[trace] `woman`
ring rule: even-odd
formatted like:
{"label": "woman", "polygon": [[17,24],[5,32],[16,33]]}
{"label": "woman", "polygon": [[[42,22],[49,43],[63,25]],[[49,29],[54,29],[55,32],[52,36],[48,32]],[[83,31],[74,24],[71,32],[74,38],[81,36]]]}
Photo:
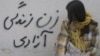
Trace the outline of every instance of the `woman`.
{"label": "woman", "polygon": [[83,3],[81,1],[75,0],[76,1],[71,1],[66,7],[67,12],[68,10],[68,23],[67,21],[63,21],[62,25],[61,26],[61,31],[59,35],[58,34],[58,39],[56,40],[58,40],[57,44],[58,42],[57,47],[57,56],[95,56],[96,50],[95,45],[96,41],[96,37],[98,33],[97,26],[98,25],[97,22],[95,22],[92,18],[91,20],[91,15],[88,13],[86,13]]}

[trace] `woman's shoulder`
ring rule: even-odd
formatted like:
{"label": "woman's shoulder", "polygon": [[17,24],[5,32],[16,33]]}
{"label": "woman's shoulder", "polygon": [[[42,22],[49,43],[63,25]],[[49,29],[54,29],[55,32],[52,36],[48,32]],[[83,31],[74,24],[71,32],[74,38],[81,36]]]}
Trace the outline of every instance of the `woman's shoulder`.
{"label": "woman's shoulder", "polygon": [[92,18],[89,25],[92,25],[96,27],[98,26],[98,23],[94,20]]}
{"label": "woman's shoulder", "polygon": [[67,30],[68,28],[68,21],[67,20],[63,20],[61,26],[61,30]]}
{"label": "woman's shoulder", "polygon": [[89,25],[89,28],[91,32],[92,32],[94,36],[99,34],[98,26],[98,22],[96,22],[96,21],[92,19]]}
{"label": "woman's shoulder", "polygon": [[94,20],[92,18],[89,24],[89,26],[90,30],[94,30],[98,29],[98,23]]}

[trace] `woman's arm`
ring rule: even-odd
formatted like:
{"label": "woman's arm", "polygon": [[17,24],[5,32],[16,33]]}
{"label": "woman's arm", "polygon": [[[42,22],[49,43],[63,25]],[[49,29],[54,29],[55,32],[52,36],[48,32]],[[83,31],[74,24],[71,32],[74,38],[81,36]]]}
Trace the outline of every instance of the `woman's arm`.
{"label": "woman's arm", "polygon": [[66,48],[68,38],[68,34],[67,29],[68,31],[67,22],[65,21],[64,20],[61,26],[61,31],[59,35],[58,34],[57,45],[57,56],[64,56],[66,50],[65,46]]}
{"label": "woman's arm", "polygon": [[97,27],[98,25],[98,23],[93,20],[90,22],[89,28],[90,26],[90,32],[93,34],[91,34],[90,47],[95,47],[96,41],[97,36],[99,32]]}
{"label": "woman's arm", "polygon": [[97,25],[98,27],[98,23],[93,20],[90,22],[89,28],[90,27],[91,36],[90,43],[90,47],[92,48],[90,52],[91,52],[91,55],[95,55],[96,53],[97,48],[96,47],[97,37],[99,33],[98,29]]}

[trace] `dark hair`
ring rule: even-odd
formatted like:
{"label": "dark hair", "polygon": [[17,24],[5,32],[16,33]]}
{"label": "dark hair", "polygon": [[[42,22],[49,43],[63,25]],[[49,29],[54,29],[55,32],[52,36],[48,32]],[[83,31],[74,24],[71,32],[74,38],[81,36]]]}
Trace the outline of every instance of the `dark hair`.
{"label": "dark hair", "polygon": [[[83,22],[85,20],[86,14],[84,6],[82,2],[78,0],[73,0],[75,1],[72,1],[69,3],[68,4],[66,7],[66,10],[68,10],[68,14],[69,24],[70,22],[71,24],[72,20],[77,20],[79,22]],[[72,18],[73,17],[75,18]]]}

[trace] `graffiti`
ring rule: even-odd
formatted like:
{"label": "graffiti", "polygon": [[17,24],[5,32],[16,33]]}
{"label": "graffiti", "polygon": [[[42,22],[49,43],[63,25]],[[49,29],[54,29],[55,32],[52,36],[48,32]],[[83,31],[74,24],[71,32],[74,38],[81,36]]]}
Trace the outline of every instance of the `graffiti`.
{"label": "graffiti", "polygon": [[[30,20],[26,21],[28,20],[22,19],[21,18],[19,19],[17,18],[19,18],[19,14],[20,13],[16,13],[16,15],[12,18],[11,19],[8,15],[4,20],[4,29],[6,30],[10,30],[13,26],[14,25],[20,25],[24,27],[25,28],[29,26],[32,22],[33,21],[33,17],[31,13],[29,16],[30,16]],[[32,47],[37,48],[40,44],[40,42],[36,43],[38,44],[35,43],[36,39],[39,39],[40,37],[44,37],[44,42],[43,46],[46,47],[46,43],[47,35],[44,33],[53,33],[53,31],[51,31],[52,27],[53,29],[54,27],[57,23],[59,19],[59,16],[57,16],[57,17],[53,24],[48,28],[49,30],[43,30],[40,35],[41,36],[36,36],[36,34],[33,38],[32,43],[33,43],[37,44]],[[25,49],[31,42],[31,40],[29,40],[27,36],[24,36],[24,37],[20,39],[21,44],[17,45],[19,44],[16,44],[16,40],[13,40],[13,44],[15,48],[18,48],[24,46]],[[52,17],[51,15],[47,22],[43,25],[40,25],[40,21],[42,21],[43,17],[39,17],[37,20],[35,25],[38,26],[36,27],[40,29],[41,28],[47,27],[46,26],[52,22]],[[22,14],[22,17],[25,18],[25,16],[26,15]],[[45,16],[48,14],[44,13],[44,17]],[[10,22],[10,25],[6,25],[9,24],[6,22]],[[17,20],[15,19],[18,19],[19,20]],[[44,36],[44,34],[45,34],[45,35]]]}
{"label": "graffiti", "polygon": [[[32,14],[29,15],[31,17],[29,21],[26,20],[25,19],[20,19],[18,17],[19,16],[19,13],[16,14],[13,18],[11,18],[8,16],[5,18],[5,20],[4,20],[4,29],[9,30],[13,27],[14,24],[17,25],[19,24],[19,25],[24,25],[25,28],[28,27],[31,23],[33,21],[33,17]],[[45,23],[44,25],[40,25],[40,22],[43,19],[43,17],[40,17],[37,19],[37,21],[36,21],[36,25],[38,28],[42,28],[46,26],[51,23],[51,20],[52,20],[52,16],[50,16],[50,18],[48,19],[48,22]],[[51,29],[54,28],[54,26],[56,25],[59,19],[59,16],[58,15],[54,23],[49,29]],[[25,15],[23,13],[22,16],[23,18],[25,18]],[[7,26],[8,23],[7,22],[10,22],[10,25],[9,26]],[[17,18],[18,20],[16,20]],[[25,24],[25,25],[24,24]]]}
{"label": "graffiti", "polygon": [[17,8],[19,9],[27,5],[28,4],[24,3],[24,1],[23,1],[18,4],[21,5]]}
{"label": "graffiti", "polygon": [[60,16],[58,16],[55,22],[50,28],[51,29],[57,24],[59,17]]}
{"label": "graffiti", "polygon": [[[51,22],[52,18],[52,16],[49,17],[51,18],[47,21],[49,22],[47,22],[43,25],[39,25],[39,22],[44,18],[42,17],[38,18],[37,23],[36,21],[36,25],[38,28],[42,28],[46,26]],[[57,16],[55,23],[48,29],[52,29],[56,24],[58,22],[59,16]],[[45,16],[48,14],[44,13],[44,17]],[[55,11],[58,13],[59,11],[60,10]]]}
{"label": "graffiti", "polygon": [[[28,27],[33,20],[33,17],[32,14],[29,15],[31,16],[31,19],[27,22],[27,20],[24,19],[20,19],[16,21],[15,19],[18,19],[19,14],[17,13],[15,17],[10,19],[9,16],[6,17],[4,21],[4,29],[9,30],[13,27],[14,24],[18,25],[19,24],[19,25],[22,25],[25,24],[24,27]],[[10,22],[10,25],[9,26],[7,26],[8,23],[7,23],[8,21]],[[22,16],[24,18],[25,16],[24,14]],[[26,23],[26,24],[25,24]]]}
{"label": "graffiti", "polygon": [[43,30],[41,33],[41,37],[45,32],[49,33],[53,33],[53,31]]}
{"label": "graffiti", "polygon": [[52,17],[50,17],[49,21],[43,25],[41,27],[39,24],[40,20],[44,18],[42,17],[40,17],[37,21],[36,23],[37,27],[41,28],[44,27],[50,23],[52,19]]}
{"label": "graffiti", "polygon": [[25,40],[27,37],[28,36],[25,36],[19,40],[23,43],[19,45],[17,45],[15,44],[15,40],[13,41],[14,45],[14,47],[18,48],[19,47],[23,46],[24,44],[24,48],[28,46],[30,42],[29,38],[28,41],[28,42],[25,46],[24,43],[25,45]]}
{"label": "graffiti", "polygon": [[[46,47],[47,46],[46,42],[47,44],[47,34],[53,34],[54,32],[52,29],[55,27],[58,22],[59,18],[59,16],[55,16],[57,17],[55,19],[54,17],[47,14],[48,13],[43,13],[43,15],[38,17],[39,18],[34,18],[33,14],[32,13],[26,14],[28,15],[21,13],[23,14],[17,13],[16,12],[15,16],[6,16],[4,20],[3,25],[4,29],[8,31],[8,30],[13,29],[14,26],[21,26],[26,29],[28,29],[25,27],[28,27],[31,23],[32,25],[32,22],[36,23],[34,25],[38,28],[36,29],[41,29],[42,27],[42,29],[46,27],[48,27],[48,31],[47,29],[41,31],[41,33],[39,30],[40,34],[34,34],[32,38],[34,39],[29,39],[27,35],[24,35],[18,42],[15,38],[13,41],[13,45],[15,48],[19,48],[22,47],[26,48],[31,44],[33,44],[33,48],[37,48],[41,43],[42,42],[38,40],[42,37],[44,39],[43,42],[43,47]],[[17,9],[19,9],[25,7],[27,4],[23,1],[19,3],[19,5]],[[45,19],[44,16],[46,17],[48,15],[47,21],[43,22],[43,19]],[[59,10],[56,10],[56,13],[59,13]],[[42,21],[44,24],[41,24]],[[18,43],[19,41],[20,43],[21,44]],[[53,23],[51,22],[54,21]],[[34,20],[35,19],[37,20]]]}
{"label": "graffiti", "polygon": [[4,27],[7,31],[8,30],[12,27],[14,22],[12,21],[15,20],[18,16],[18,14],[16,14],[16,16],[10,20],[11,24],[8,28],[6,25],[6,22],[9,18],[9,16],[5,18],[4,23]]}
{"label": "graffiti", "polygon": [[[44,41],[43,46],[44,47],[46,47],[47,34],[46,33],[50,34],[54,33],[51,31],[45,30],[43,31],[42,31],[40,36],[38,35],[34,35],[33,39],[31,41],[26,37],[28,36],[24,36],[24,37],[20,39],[21,44],[17,45],[19,44],[16,44],[16,40],[13,41],[13,44],[15,48],[18,48],[23,46],[24,48],[28,47],[30,43],[36,44],[32,47],[36,48],[40,45],[40,41],[36,42],[36,41],[40,39],[40,37],[43,37],[44,39],[43,43]],[[46,32],[45,34],[43,33]]]}

